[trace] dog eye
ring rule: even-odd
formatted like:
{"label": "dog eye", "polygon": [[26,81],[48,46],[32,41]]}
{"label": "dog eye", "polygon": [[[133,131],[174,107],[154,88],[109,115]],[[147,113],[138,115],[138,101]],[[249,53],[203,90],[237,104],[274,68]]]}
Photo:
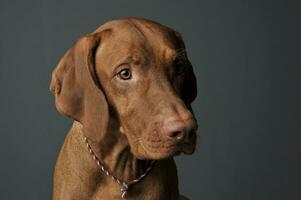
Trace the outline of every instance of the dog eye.
{"label": "dog eye", "polygon": [[118,77],[124,80],[128,80],[131,79],[132,75],[130,69],[126,68],[124,69],[123,69],[118,73]]}
{"label": "dog eye", "polygon": [[185,68],[184,63],[178,60],[175,60],[174,63],[174,70],[176,75],[178,75],[182,74]]}

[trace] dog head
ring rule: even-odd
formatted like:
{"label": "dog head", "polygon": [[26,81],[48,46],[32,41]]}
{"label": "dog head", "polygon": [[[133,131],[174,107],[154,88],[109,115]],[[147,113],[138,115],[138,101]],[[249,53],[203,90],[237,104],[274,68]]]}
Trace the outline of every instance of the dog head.
{"label": "dog head", "polygon": [[196,142],[196,133],[197,125],[190,105],[197,95],[196,81],[191,64],[188,60],[184,43],[178,32],[152,21],[133,18],[110,21],[102,26],[94,32],[83,37],[65,54],[54,71],[50,88],[55,95],[57,109],[63,114],[82,123],[85,135],[91,140],[100,141],[105,137],[114,137],[106,135],[109,129],[114,129],[116,134],[125,135],[134,155],[141,159],[162,159],[183,152],[189,154],[193,153]]}

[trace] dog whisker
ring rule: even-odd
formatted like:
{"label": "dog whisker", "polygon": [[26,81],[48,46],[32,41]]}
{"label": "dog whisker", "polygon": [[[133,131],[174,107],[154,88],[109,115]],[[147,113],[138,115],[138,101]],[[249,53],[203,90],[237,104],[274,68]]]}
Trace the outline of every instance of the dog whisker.
{"label": "dog whisker", "polygon": [[185,58],[186,53],[186,49],[182,48],[181,48],[177,50],[176,51],[176,56],[174,57],[179,58]]}

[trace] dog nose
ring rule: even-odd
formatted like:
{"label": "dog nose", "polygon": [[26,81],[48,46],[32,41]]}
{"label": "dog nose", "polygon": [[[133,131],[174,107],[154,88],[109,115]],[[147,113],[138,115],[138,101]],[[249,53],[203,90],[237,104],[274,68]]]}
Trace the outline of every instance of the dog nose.
{"label": "dog nose", "polygon": [[180,142],[184,141],[189,142],[191,136],[196,129],[196,125],[195,120],[191,119],[182,120],[180,119],[175,119],[167,121],[164,125],[164,131],[167,138]]}
{"label": "dog nose", "polygon": [[172,131],[168,133],[168,137],[172,139],[174,139],[178,141],[182,141],[184,138],[186,133],[184,132],[186,131],[182,131],[176,130],[177,131]]}

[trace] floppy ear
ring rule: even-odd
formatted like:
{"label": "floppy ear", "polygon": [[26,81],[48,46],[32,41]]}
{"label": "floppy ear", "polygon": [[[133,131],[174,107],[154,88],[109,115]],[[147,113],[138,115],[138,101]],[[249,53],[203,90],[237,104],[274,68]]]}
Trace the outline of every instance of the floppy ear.
{"label": "floppy ear", "polygon": [[184,78],[184,82],[183,100],[187,103],[192,103],[196,97],[197,95],[197,87],[196,78],[191,64],[188,58],[185,45],[180,33],[176,32],[175,33],[175,34],[179,48],[184,50],[184,53],[187,61],[188,67],[187,73],[186,73]]}
{"label": "floppy ear", "polygon": [[50,90],[54,93],[56,106],[59,112],[79,122],[83,125],[84,135],[93,141],[99,141],[106,131],[108,126],[109,114],[108,105],[104,94],[99,83],[95,68],[95,53],[101,42],[102,33],[95,33],[83,37],[70,49],[67,52],[62,58],[52,74],[52,80],[50,86]]}

